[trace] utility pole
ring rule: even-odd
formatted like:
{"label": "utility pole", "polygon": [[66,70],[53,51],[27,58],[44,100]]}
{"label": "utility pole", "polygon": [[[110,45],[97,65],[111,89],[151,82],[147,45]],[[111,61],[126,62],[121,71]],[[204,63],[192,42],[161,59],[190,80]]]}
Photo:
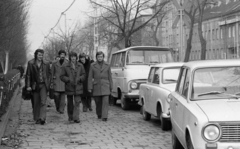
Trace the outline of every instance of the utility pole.
{"label": "utility pole", "polygon": [[[98,51],[99,46],[99,42],[98,27],[98,10],[96,5],[94,5],[94,49],[92,54],[94,54],[92,56],[94,60],[96,60],[95,56]],[[97,3],[97,0],[94,1]]]}

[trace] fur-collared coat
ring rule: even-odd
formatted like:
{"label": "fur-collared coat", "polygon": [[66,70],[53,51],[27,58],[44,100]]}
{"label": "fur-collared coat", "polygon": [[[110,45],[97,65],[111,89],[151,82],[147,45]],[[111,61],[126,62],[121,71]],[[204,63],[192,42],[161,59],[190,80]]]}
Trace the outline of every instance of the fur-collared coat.
{"label": "fur-collared coat", "polygon": [[68,95],[79,95],[83,94],[83,82],[85,78],[85,71],[83,65],[78,62],[76,62],[75,69],[73,67],[71,63],[71,61],[69,61],[62,69],[60,77],[63,82],[65,82],[65,93]]}
{"label": "fur-collared coat", "polygon": [[112,88],[113,84],[112,80],[111,71],[110,65],[103,61],[102,68],[98,62],[95,62],[91,64],[88,79],[88,90],[92,90],[93,97],[94,96],[99,96],[110,95],[111,93]]}

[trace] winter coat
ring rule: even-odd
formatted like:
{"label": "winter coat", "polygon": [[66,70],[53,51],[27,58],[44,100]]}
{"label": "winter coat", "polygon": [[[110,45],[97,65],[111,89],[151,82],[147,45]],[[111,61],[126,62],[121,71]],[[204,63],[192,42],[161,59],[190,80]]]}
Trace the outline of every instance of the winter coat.
{"label": "winter coat", "polygon": [[[39,82],[37,81],[39,81],[38,76],[39,78],[39,72],[36,60],[34,59],[33,59],[29,61],[28,64],[27,68],[25,81],[27,89],[29,87],[31,87],[33,91],[37,91],[38,89]],[[43,70],[43,74],[44,82],[46,86],[47,90],[49,90],[50,86],[51,71],[50,66],[48,62],[43,61],[42,64]]]}
{"label": "winter coat", "polygon": [[105,62],[103,62],[102,67],[97,63],[99,62],[94,62],[93,64],[92,62],[90,69],[88,79],[88,90],[92,90],[93,97],[94,96],[99,96],[110,95],[111,93],[112,88],[113,84],[112,80],[111,73],[110,65]]}
{"label": "winter coat", "polygon": [[68,63],[67,60],[64,60],[63,64],[61,65],[59,61],[60,60],[53,62],[51,69],[52,75],[52,79],[53,87],[54,91],[60,92],[64,92],[65,90],[65,84],[60,78],[61,73],[62,69],[62,67],[66,65]]}
{"label": "winter coat", "polygon": [[86,58],[86,61],[84,65],[79,59],[79,61],[84,67],[86,75],[86,78],[83,83],[83,92],[82,96],[84,97],[88,97],[93,95],[89,92],[88,91],[88,78],[87,80],[88,77],[91,64],[91,61],[90,63],[89,59]]}
{"label": "winter coat", "polygon": [[83,82],[85,79],[85,71],[83,65],[77,62],[74,69],[71,63],[71,61],[69,61],[66,65],[62,67],[62,69],[60,77],[63,82],[65,82],[65,93],[68,95],[79,95],[83,94]]}

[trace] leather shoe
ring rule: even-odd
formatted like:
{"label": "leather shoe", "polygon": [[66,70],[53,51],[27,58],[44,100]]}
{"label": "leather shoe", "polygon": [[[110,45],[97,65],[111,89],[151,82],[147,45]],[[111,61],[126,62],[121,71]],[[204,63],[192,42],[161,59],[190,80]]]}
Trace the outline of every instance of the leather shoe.
{"label": "leather shoe", "polygon": [[92,111],[92,108],[89,108],[89,111]]}
{"label": "leather shoe", "polygon": [[103,118],[102,121],[107,121],[107,118]]}
{"label": "leather shoe", "polygon": [[41,120],[39,118],[37,121],[36,119],[36,124],[40,124],[41,122]]}
{"label": "leather shoe", "polygon": [[45,120],[40,120],[40,124],[43,125],[45,124]]}
{"label": "leather shoe", "polygon": [[74,120],[75,123],[80,123],[80,120]]}
{"label": "leather shoe", "polygon": [[98,119],[101,119],[101,116],[98,116]]}

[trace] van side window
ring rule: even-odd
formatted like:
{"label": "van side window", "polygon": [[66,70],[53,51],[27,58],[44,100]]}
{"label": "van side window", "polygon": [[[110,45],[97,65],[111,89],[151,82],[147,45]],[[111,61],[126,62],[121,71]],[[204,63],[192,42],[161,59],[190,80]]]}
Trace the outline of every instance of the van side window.
{"label": "van side window", "polygon": [[114,64],[116,56],[115,53],[113,56],[112,54],[111,63],[111,67],[114,67]]}
{"label": "van side window", "polygon": [[121,53],[117,53],[116,56],[114,64],[114,67],[119,67],[121,55]]}
{"label": "van side window", "polygon": [[124,52],[123,52],[121,58],[120,64],[119,65],[120,67],[124,67],[125,63],[125,57],[126,53]]}
{"label": "van side window", "polygon": [[159,68],[156,68],[155,71],[153,78],[153,83],[155,84],[159,84],[159,77],[160,79],[159,72]]}
{"label": "van side window", "polygon": [[149,74],[148,78],[148,82],[150,82],[150,84],[153,80],[154,72],[155,68],[153,67],[152,67]]}

